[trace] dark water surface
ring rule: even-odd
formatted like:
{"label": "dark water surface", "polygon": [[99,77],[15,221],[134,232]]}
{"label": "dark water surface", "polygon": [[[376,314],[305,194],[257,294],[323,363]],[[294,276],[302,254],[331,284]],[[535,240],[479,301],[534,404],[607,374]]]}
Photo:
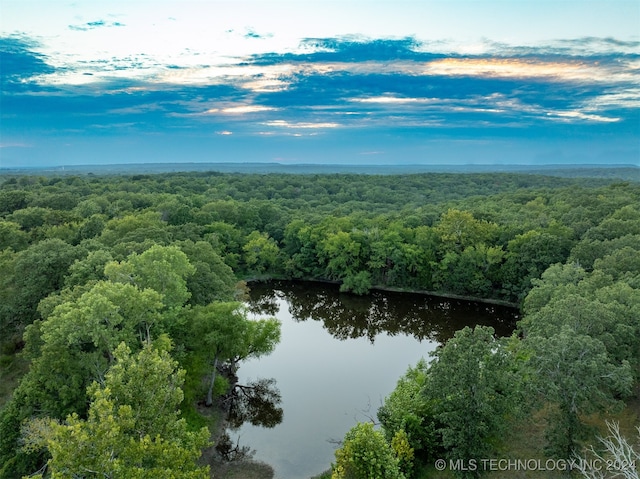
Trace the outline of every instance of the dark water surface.
{"label": "dark water surface", "polygon": [[272,428],[257,427],[247,424],[230,433],[232,439],[255,450],[255,459],[266,462],[275,469],[275,479],[304,479],[317,474],[328,468],[333,460],[336,443],[358,421],[366,421],[376,416],[377,409],[394,388],[399,377],[422,357],[428,358],[431,351],[465,326],[486,325],[493,326],[498,335],[509,335],[513,330],[519,311],[509,307],[414,294],[376,291],[366,298],[339,293],[337,285],[303,282],[252,283],[249,307],[258,317],[275,316],[282,322],[282,338],[275,351],[268,357],[243,363],[238,371],[240,383],[262,378],[274,378],[282,399],[283,421]]}

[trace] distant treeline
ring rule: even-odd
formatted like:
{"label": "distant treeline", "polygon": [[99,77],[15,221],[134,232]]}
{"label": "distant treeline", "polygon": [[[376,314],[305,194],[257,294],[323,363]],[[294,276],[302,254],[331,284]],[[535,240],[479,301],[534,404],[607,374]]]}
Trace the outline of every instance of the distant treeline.
{"label": "distant treeline", "polygon": [[87,165],[73,165],[42,167],[0,168],[0,175],[42,175],[46,176],[158,174],[182,172],[196,172],[207,173],[213,171],[223,173],[262,174],[352,174],[379,175],[399,175],[433,173],[475,174],[480,173],[509,173],[536,174],[576,178],[603,178],[630,181],[640,181],[640,165],[579,165],[574,164],[524,165],[509,164],[499,165],[468,164],[464,165],[426,165],[416,164],[382,165],[352,164],[301,164],[263,163],[235,163],[231,162],[203,163],[182,163],[155,163]]}

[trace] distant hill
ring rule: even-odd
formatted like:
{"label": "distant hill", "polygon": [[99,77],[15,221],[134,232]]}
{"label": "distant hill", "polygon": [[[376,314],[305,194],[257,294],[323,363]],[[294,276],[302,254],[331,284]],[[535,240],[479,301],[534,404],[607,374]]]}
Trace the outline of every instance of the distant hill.
{"label": "distant hill", "polygon": [[437,172],[438,173],[481,173],[504,172],[545,175],[549,176],[617,179],[628,181],[640,182],[640,166],[635,165],[474,165],[364,165],[254,163],[142,163],[138,164],[80,165],[51,167],[47,168],[0,168],[0,175],[26,174],[31,175],[107,175],[179,172],[215,171],[223,173],[267,174],[276,173],[299,174],[337,174],[341,173],[387,175]]}

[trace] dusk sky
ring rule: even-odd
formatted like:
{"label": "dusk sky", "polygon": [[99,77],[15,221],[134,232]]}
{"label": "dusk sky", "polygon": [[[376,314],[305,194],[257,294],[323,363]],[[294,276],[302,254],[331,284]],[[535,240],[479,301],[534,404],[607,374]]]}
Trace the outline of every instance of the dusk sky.
{"label": "dusk sky", "polygon": [[0,167],[166,162],[262,162],[348,164],[640,164],[640,2],[636,0],[471,0],[354,0],[226,1],[0,0],[1,101],[0,106]]}

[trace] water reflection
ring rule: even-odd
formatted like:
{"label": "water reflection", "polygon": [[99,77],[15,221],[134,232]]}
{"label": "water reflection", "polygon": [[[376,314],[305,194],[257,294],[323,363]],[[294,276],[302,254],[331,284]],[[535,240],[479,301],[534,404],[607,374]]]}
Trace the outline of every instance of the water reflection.
{"label": "water reflection", "polygon": [[296,321],[305,321],[309,319],[322,322],[326,330],[335,338],[341,340],[365,337],[374,344],[377,335],[384,333],[391,336],[399,334],[411,335],[420,340],[426,339],[440,343],[444,342],[465,326],[486,325],[492,326],[498,336],[510,335],[518,318],[517,311],[509,307],[478,302],[440,298],[418,294],[374,291],[369,296],[358,296],[340,293],[337,287],[319,283],[273,282],[251,284],[249,306],[252,311],[262,314],[276,315],[278,311],[278,299],[284,299],[288,304],[290,313]]}
{"label": "water reflection", "polygon": [[274,427],[282,422],[283,416],[283,410],[279,405],[281,402],[280,390],[276,387],[276,381],[272,378],[266,379],[262,378],[250,382],[246,385],[236,385],[231,393],[230,404],[228,411],[228,425],[233,429],[237,429],[247,422],[255,426],[270,428]]}
{"label": "water reflection", "polygon": [[[281,423],[272,428],[256,427],[246,423],[231,433],[230,446],[243,450],[255,449],[255,459],[273,466],[275,479],[297,479],[314,476],[328,467],[334,459],[335,439],[340,439],[358,421],[365,421],[373,417],[408,366],[414,365],[465,326],[490,325],[502,336],[510,335],[518,317],[517,310],[501,306],[403,293],[379,292],[363,297],[339,293],[338,286],[321,283],[273,282],[252,284],[247,307],[258,316],[276,316],[282,323],[282,340],[271,355],[242,363],[238,371],[241,383],[248,384],[256,377],[276,377],[282,402],[275,401],[275,407],[285,411]],[[238,417],[250,418],[252,414],[241,413]]]}
{"label": "water reflection", "polygon": [[252,457],[255,451],[248,446],[242,445],[237,440],[234,444],[229,435],[229,431],[236,431],[246,423],[256,426],[267,428],[272,428],[281,423],[283,419],[283,409],[279,406],[281,402],[280,392],[276,385],[276,380],[272,378],[263,378],[250,381],[245,385],[237,383],[237,377],[236,382],[231,387],[229,392],[220,399],[222,409],[226,411],[226,422],[227,430],[216,441],[215,449],[222,460],[231,461]]}

